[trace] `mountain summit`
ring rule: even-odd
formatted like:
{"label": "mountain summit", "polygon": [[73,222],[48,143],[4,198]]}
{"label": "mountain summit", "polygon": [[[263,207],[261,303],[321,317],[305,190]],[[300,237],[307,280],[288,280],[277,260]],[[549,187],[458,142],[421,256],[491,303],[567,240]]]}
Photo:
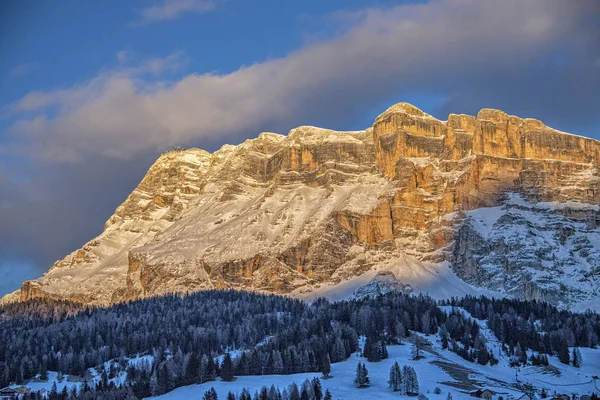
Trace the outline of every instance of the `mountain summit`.
{"label": "mountain summit", "polygon": [[353,282],[364,283],[381,273],[391,274],[403,285],[441,297],[488,292],[522,298],[545,300],[564,307],[580,308],[600,306],[600,206],[600,142],[554,130],[535,119],[522,119],[497,110],[483,109],[475,116],[450,114],[447,121],[439,120],[404,102],[386,109],[365,131],[343,132],[307,126],[292,129],[287,136],[266,132],[237,146],[226,145],[212,154],[198,149],[169,151],[156,161],[141,182],[106,222],[103,233],[55,264],[41,278],[23,283],[21,289],[5,297],[2,301],[25,300],[38,297],[68,299],[104,305],[149,296],[217,288],[230,288],[307,296],[331,294],[353,287]]}

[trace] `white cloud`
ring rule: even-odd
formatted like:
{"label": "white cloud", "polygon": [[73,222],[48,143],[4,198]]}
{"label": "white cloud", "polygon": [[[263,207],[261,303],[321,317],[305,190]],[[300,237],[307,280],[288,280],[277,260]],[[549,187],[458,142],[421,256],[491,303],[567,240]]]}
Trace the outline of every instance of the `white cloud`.
{"label": "white cloud", "polygon": [[116,56],[117,60],[119,63],[123,63],[127,62],[130,58],[131,55],[129,51],[125,50],[123,50],[118,52],[117,52]]}
{"label": "white cloud", "polygon": [[16,78],[25,76],[37,69],[37,64],[35,63],[25,63],[23,64],[17,65],[12,68],[9,72],[8,76],[12,78]]}
{"label": "white cloud", "polygon": [[[84,158],[90,153],[118,157],[129,157],[146,150],[206,140],[232,140],[259,129],[299,122],[310,116],[348,115],[360,105],[403,91],[416,90],[423,86],[450,85],[457,90],[474,75],[484,73],[494,76],[496,71],[517,70],[531,64],[580,33],[585,8],[572,7],[561,1],[533,0],[525,3],[515,0],[478,1],[474,0],[437,0],[425,5],[405,5],[383,10],[377,9],[366,10],[343,35],[323,42],[313,43],[284,57],[250,65],[228,74],[191,74],[171,83],[157,78],[162,72],[176,67],[181,61],[182,55],[148,61],[135,68],[104,71],[90,81],[62,91],[30,93],[10,107],[17,111],[41,110],[35,118],[19,120],[12,128],[13,132],[30,143],[40,155],[55,160],[71,161]],[[58,111],[51,116],[42,113],[48,106]]]}
{"label": "white cloud", "polygon": [[212,0],[161,0],[159,4],[142,9],[140,13],[142,21],[147,23],[157,21],[174,19],[185,13],[191,12],[198,13],[204,13],[212,11],[215,7],[215,2]]}

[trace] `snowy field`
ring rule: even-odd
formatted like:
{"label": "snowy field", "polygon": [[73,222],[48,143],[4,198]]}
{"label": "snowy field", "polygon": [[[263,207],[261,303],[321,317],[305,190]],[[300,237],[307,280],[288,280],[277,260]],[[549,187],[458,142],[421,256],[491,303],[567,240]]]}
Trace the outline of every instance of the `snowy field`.
{"label": "snowy field", "polygon": [[[391,391],[388,387],[389,370],[396,360],[402,366],[409,365],[415,368],[419,380],[420,392],[430,399],[446,399],[449,391],[454,399],[465,399],[472,398],[467,392],[479,388],[488,388],[505,398],[519,398],[523,393],[517,389],[516,376],[521,383],[529,383],[539,389],[545,388],[548,394],[559,393],[570,394],[590,394],[596,390],[592,376],[600,374],[600,349],[580,348],[583,359],[581,367],[577,368],[560,363],[557,357],[549,356],[550,367],[537,367],[529,366],[516,369],[510,367],[508,356],[500,355],[498,364],[494,366],[470,363],[451,351],[442,349],[438,335],[422,336],[433,344],[427,349],[425,358],[417,361],[412,360],[410,343],[398,346],[388,346],[389,358],[374,364],[354,353],[348,360],[331,365],[331,379],[320,379],[324,390],[329,389],[334,399],[376,399],[396,397],[405,397]],[[166,394],[150,399],[165,400],[200,398],[205,391],[214,386],[220,399],[225,399],[229,391],[239,394],[244,387],[253,393],[262,387],[274,385],[282,391],[294,382],[300,386],[306,378],[321,377],[321,373],[301,373],[303,374],[281,375],[249,376],[238,377],[235,382],[224,382],[219,380],[198,385],[192,385],[178,388]],[[371,383],[371,387],[360,389],[356,388],[353,382],[358,361],[366,363]],[[495,337],[487,328],[485,321],[478,321],[482,333],[488,341],[488,347],[492,350],[497,350],[500,344]],[[441,394],[434,394],[435,387],[441,388]],[[448,312],[451,307],[441,307]],[[498,357],[498,351],[493,352]]]}
{"label": "snowy field", "polygon": [[[412,360],[411,338],[407,338],[404,345],[387,346],[389,358],[380,362],[372,363],[355,353],[348,360],[331,365],[331,379],[320,379],[324,390],[329,389],[334,399],[373,399],[405,397],[391,391],[387,384],[390,368],[396,360],[401,365],[410,365],[416,370],[421,393],[431,399],[446,399],[450,392],[454,400],[472,398],[467,392],[481,388],[489,388],[505,399],[518,398],[522,395],[515,382],[528,383],[539,389],[545,388],[548,394],[558,393],[571,394],[590,394],[597,390],[592,376],[600,374],[600,349],[581,348],[582,366],[578,368],[560,363],[557,357],[549,356],[550,366],[510,368],[508,356],[498,353],[500,343],[487,328],[486,321],[478,321],[482,334],[488,342],[488,347],[500,361],[496,366],[484,366],[466,361],[451,351],[442,349],[438,335],[422,336],[432,344],[425,349],[425,358],[417,361]],[[205,391],[214,386],[220,399],[225,399],[229,391],[239,394],[244,387],[253,393],[262,387],[274,385],[282,391],[294,382],[300,386],[307,379],[321,376],[320,372],[285,375],[243,376],[232,382],[217,381],[182,387],[160,396],[149,398],[155,400],[200,399]],[[68,382],[67,376],[59,383],[56,372],[49,372],[49,379],[45,382],[31,382],[24,385],[34,391],[45,389],[50,391],[55,381],[59,392],[66,386],[69,391],[74,386],[81,389],[82,382]],[[366,363],[371,383],[370,388],[356,389],[353,382],[358,361]],[[152,356],[143,356],[128,359],[128,364],[152,363]],[[119,385],[125,382],[125,371],[110,380]],[[101,377],[97,369],[91,369],[91,382],[99,382]],[[451,312],[451,307],[441,307],[446,312]],[[440,387],[441,393],[435,394],[434,389]],[[108,371],[111,362],[103,364]],[[230,353],[236,356],[237,350]]]}

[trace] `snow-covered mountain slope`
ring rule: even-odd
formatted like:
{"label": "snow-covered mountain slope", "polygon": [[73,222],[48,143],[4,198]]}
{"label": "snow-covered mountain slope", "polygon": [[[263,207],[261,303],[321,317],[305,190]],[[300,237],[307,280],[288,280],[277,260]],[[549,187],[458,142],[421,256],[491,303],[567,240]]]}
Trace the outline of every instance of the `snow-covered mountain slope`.
{"label": "snow-covered mountain slope", "polygon": [[[504,294],[540,298],[566,306],[594,305],[596,282],[593,257],[597,242],[594,230],[599,218],[595,208],[600,201],[600,142],[553,130],[536,120],[515,118],[497,110],[482,109],[476,117],[452,114],[443,122],[408,104],[402,103],[390,107],[365,131],[341,132],[307,126],[294,129],[286,136],[266,132],[237,146],[226,145],[212,154],[196,149],[169,152],[160,157],[140,184],[107,222],[103,233],[57,263],[41,278],[24,283],[21,289],[3,301],[40,297],[61,298],[103,304],[173,292],[186,292],[211,288],[230,288],[265,291],[311,297],[313,293],[342,293],[355,282],[367,283],[380,271],[392,270],[399,283],[438,297],[480,293],[482,287]],[[507,200],[507,193],[518,193],[537,226],[527,248],[521,244],[530,235],[525,229],[527,217],[495,220],[491,235],[475,228],[493,217]],[[512,265],[505,281],[491,276],[508,263]],[[565,288],[545,284],[549,274],[532,272],[537,269],[552,270],[553,281]],[[554,208],[542,212],[538,202],[553,202]],[[521,247],[509,245],[501,251],[500,247],[512,240]],[[557,241],[549,238],[560,228]],[[543,258],[550,247],[554,256]],[[574,296],[568,288],[577,286]],[[578,232],[571,237],[567,228]]]}
{"label": "snow-covered mountain slope", "polygon": [[454,249],[454,267],[458,275],[470,283],[525,299],[541,299],[565,306],[573,305],[583,309],[589,307],[597,309],[600,304],[597,295],[600,284],[600,228],[596,225],[600,218],[600,207],[577,204],[543,203],[529,203],[518,194],[510,193],[502,206],[476,209],[466,212],[466,218],[458,232]]}

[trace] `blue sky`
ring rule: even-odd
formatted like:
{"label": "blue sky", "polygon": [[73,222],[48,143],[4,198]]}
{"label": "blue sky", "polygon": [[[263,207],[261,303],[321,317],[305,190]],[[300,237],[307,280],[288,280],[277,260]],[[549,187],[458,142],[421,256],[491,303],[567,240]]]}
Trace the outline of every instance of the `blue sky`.
{"label": "blue sky", "polygon": [[139,181],[160,151],[173,145],[194,146],[213,151],[225,143],[238,143],[263,131],[286,132],[298,124],[317,125],[338,129],[360,129],[369,126],[378,114],[397,101],[407,101],[444,120],[450,112],[474,114],[483,107],[498,108],[519,116],[537,118],[556,128],[600,139],[600,1],[567,2],[559,0],[488,0],[375,1],[361,0],[296,1],[206,0],[102,1],[4,1],[0,6],[0,269],[9,277],[0,283],[0,294],[17,289],[21,281],[39,276],[54,262],[98,234],[107,218]]}

